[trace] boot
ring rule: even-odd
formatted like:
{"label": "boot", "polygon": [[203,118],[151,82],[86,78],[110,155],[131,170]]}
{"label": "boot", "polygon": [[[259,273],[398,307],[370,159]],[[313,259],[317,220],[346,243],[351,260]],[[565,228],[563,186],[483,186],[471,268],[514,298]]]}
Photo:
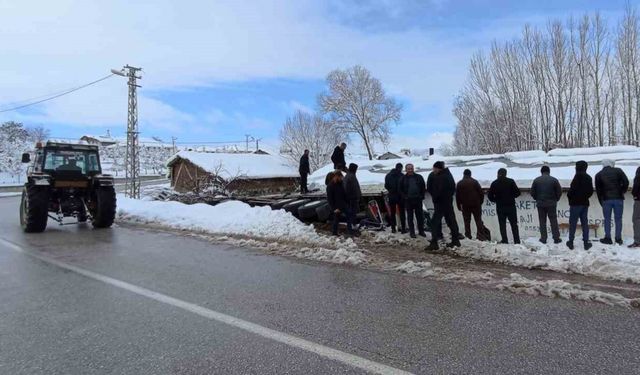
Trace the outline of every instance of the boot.
{"label": "boot", "polygon": [[573,241],[568,241],[567,240],[566,245],[571,251],[572,249],[573,251],[574,247]]}
{"label": "boot", "polygon": [[627,247],[630,248],[640,248],[640,243],[635,242],[631,244]]}
{"label": "boot", "polygon": [[447,244],[448,249],[449,248],[460,247],[461,245],[460,240],[456,238],[453,238],[451,242]]}
{"label": "boot", "polygon": [[417,238],[415,233],[411,232],[413,233],[410,233],[410,237],[413,238]]}
{"label": "boot", "polygon": [[613,243],[610,237],[606,237],[602,239],[600,239],[600,243],[608,245],[612,245]]}
{"label": "boot", "polygon": [[437,240],[433,240],[435,241],[431,241],[429,245],[424,249],[427,251],[437,251],[439,250],[439,246]]}
{"label": "boot", "polygon": [[555,239],[554,240],[554,244],[558,244],[562,242],[563,241],[559,238]]}
{"label": "boot", "polygon": [[426,233],[424,232],[419,232],[419,234],[418,235],[422,237],[426,238]]}
{"label": "boot", "polygon": [[623,240],[620,238],[618,238],[615,240],[616,244],[621,245],[623,245]]}
{"label": "boot", "polygon": [[584,242],[584,250],[588,250],[593,246],[592,243],[587,241],[588,242]]}
{"label": "boot", "polygon": [[396,233],[396,229],[395,226],[392,226],[391,228],[391,232],[394,233]]}

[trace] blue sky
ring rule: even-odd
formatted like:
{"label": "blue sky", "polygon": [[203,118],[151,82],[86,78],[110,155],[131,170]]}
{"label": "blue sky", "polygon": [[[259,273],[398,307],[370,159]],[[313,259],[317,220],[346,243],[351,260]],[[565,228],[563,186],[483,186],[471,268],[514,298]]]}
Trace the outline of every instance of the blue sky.
{"label": "blue sky", "polygon": [[[429,0],[289,1],[138,1],[133,4],[124,1],[96,2],[61,0],[56,2],[0,0],[0,42],[3,46],[3,57],[0,61],[0,110],[22,99],[49,93],[96,79],[127,63],[144,67],[140,93],[140,123],[142,136],[177,137],[179,142],[241,141],[246,133],[263,140],[263,144],[275,148],[278,144],[278,133],[284,118],[298,109],[313,111],[318,93],[324,89],[324,78],[332,69],[361,64],[368,68],[404,106],[402,122],[396,127],[390,148],[435,146],[450,139],[456,123],[451,111],[453,98],[464,82],[468,61],[472,53],[489,45],[493,39],[506,40],[517,36],[525,23],[544,25],[547,19],[577,17],[586,12],[600,11],[612,24],[624,8],[626,1],[480,1]],[[0,113],[0,121],[11,120],[48,127],[56,137],[77,137],[84,134],[123,134],[126,126],[126,85],[122,77],[114,77],[97,85],[50,102],[18,112]]]}

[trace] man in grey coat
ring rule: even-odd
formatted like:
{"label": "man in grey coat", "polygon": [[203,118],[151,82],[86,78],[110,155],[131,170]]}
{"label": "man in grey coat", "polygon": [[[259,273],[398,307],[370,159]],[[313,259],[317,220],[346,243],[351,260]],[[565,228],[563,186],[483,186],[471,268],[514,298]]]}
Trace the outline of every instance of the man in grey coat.
{"label": "man in grey coat", "polygon": [[541,169],[541,175],[534,180],[531,189],[531,194],[537,205],[539,219],[540,233],[540,242],[545,244],[547,240],[547,228],[546,224],[548,218],[550,223],[553,239],[556,244],[562,242],[560,235],[557,217],[557,204],[562,194],[562,190],[559,181],[550,175],[550,167],[545,165]]}

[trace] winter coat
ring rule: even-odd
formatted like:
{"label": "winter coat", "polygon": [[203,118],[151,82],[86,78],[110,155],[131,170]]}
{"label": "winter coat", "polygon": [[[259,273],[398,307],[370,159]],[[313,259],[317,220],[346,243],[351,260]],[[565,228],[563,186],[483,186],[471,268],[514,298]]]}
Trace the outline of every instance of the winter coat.
{"label": "winter coat", "polygon": [[488,194],[488,199],[499,207],[515,207],[515,198],[520,196],[520,191],[513,179],[506,177],[498,177],[491,185]]}
{"label": "winter coat", "polygon": [[396,169],[394,169],[388,173],[385,178],[385,188],[388,192],[389,199],[400,199],[399,184],[400,180],[403,176],[402,172]]}
{"label": "winter coat", "polygon": [[[425,196],[426,192],[426,185],[424,179],[421,175],[415,173],[411,175],[406,174],[400,178],[399,185],[399,190],[401,197],[406,200],[409,199],[418,199],[423,200]],[[418,192],[416,196],[409,196],[409,187],[410,183],[416,183],[418,188]]]}
{"label": "winter coat", "polygon": [[594,191],[592,177],[586,173],[587,166],[585,162],[583,165],[577,167],[575,175],[570,185],[567,195],[570,206],[589,206],[589,199],[593,194]]}
{"label": "winter coat", "polygon": [[331,159],[334,165],[334,169],[342,169],[346,168],[346,163],[345,159],[344,150],[339,146],[337,146],[334,150]]}
{"label": "winter coat", "polygon": [[307,155],[302,155],[300,159],[299,167],[299,171],[300,175],[305,176],[303,175],[308,175],[311,173],[310,170],[309,156]]}
{"label": "winter coat", "polygon": [[607,166],[595,175],[595,186],[597,195],[600,202],[608,200],[620,200],[624,199],[624,195],[629,186],[629,182],[624,172],[619,168]]}
{"label": "winter coat", "polygon": [[330,206],[332,210],[338,209],[342,211],[346,211],[347,204],[347,200],[345,191],[344,187],[342,183],[337,183],[331,182],[327,187],[327,199]]}
{"label": "winter coat", "polygon": [[461,180],[459,181],[456,187],[456,201],[458,208],[465,207],[477,207],[481,206],[484,201],[484,193],[478,181],[470,176],[466,176]]}
{"label": "winter coat", "polygon": [[358,202],[361,197],[361,191],[360,186],[355,173],[348,172],[343,179],[343,183],[346,196],[348,202]]}
{"label": "winter coat", "polygon": [[556,205],[562,194],[562,189],[558,180],[547,173],[544,173],[533,181],[531,188],[531,195],[536,202],[538,207],[552,207]]}
{"label": "winter coat", "polygon": [[434,204],[452,204],[454,193],[455,195],[456,184],[448,168],[446,168],[437,173],[431,172],[428,178],[426,189],[431,196]]}
{"label": "winter coat", "polygon": [[640,200],[640,167],[638,167],[635,175],[633,184],[632,193],[634,200]]}

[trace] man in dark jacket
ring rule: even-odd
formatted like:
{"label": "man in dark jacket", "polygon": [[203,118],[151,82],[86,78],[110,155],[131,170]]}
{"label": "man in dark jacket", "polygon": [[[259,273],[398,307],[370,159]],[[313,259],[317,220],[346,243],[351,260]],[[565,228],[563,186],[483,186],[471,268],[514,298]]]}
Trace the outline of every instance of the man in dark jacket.
{"label": "man in dark jacket", "polygon": [[580,220],[585,251],[589,249],[593,246],[589,241],[588,212],[590,198],[593,194],[593,182],[591,177],[587,172],[588,165],[586,161],[578,161],[575,166],[576,173],[571,183],[567,196],[570,208],[569,229],[569,238],[566,244],[569,249],[573,249],[576,229],[578,220]]}
{"label": "man in dark jacket", "polygon": [[597,195],[603,209],[605,237],[599,241],[604,244],[612,244],[611,235],[611,213],[614,212],[615,226],[615,242],[622,245],[622,220],[624,204],[624,195],[627,191],[629,184],[628,179],[623,171],[615,166],[612,160],[606,159],[602,161],[603,169],[595,175],[595,187]]}
{"label": "man in dark jacket", "polygon": [[422,204],[425,197],[426,189],[424,178],[420,175],[415,173],[413,164],[408,164],[405,166],[406,174],[400,178],[399,187],[400,194],[404,202],[408,220],[409,231],[412,238],[416,238],[414,223],[414,214],[416,218],[419,236],[427,237],[424,231],[424,216]]}
{"label": "man in dark jacket", "polygon": [[506,221],[508,220],[511,227],[514,243],[519,244],[520,242],[517,218],[517,212],[515,200],[520,195],[520,191],[514,180],[507,177],[507,170],[501,167],[498,171],[496,180],[492,182],[488,194],[488,199],[492,202],[496,204],[496,210],[498,218],[501,236],[502,240],[501,243],[508,243],[506,227]]}
{"label": "man in dark jacket", "polygon": [[450,228],[452,240],[446,247],[453,247],[460,246],[458,227],[453,207],[453,198],[455,193],[456,185],[453,177],[442,161],[437,161],[433,166],[430,178],[428,179],[427,192],[431,195],[434,207],[434,211],[431,228],[432,240],[426,250],[434,251],[439,249],[438,240],[438,235],[442,230],[442,219],[444,218],[447,225]]}
{"label": "man in dark jacket", "polygon": [[[328,202],[333,212],[332,231],[333,235],[338,235],[338,228],[341,215],[346,214],[348,210],[348,204],[346,194],[344,187],[342,173],[336,170],[332,175],[331,179],[328,184],[326,189]],[[348,230],[351,234],[353,230],[348,221]]]}
{"label": "man in dark jacket", "polygon": [[476,226],[476,237],[480,240],[485,240],[485,231],[481,216],[481,207],[484,201],[484,194],[478,181],[473,178],[470,169],[465,169],[463,173],[463,179],[458,182],[456,188],[456,202],[458,210],[462,211],[465,230],[465,236],[470,239],[472,238],[471,231],[471,217],[473,216]]}
{"label": "man in dark jacket", "polygon": [[305,149],[303,154],[300,159],[299,167],[301,192],[302,194],[308,193],[307,184],[307,178],[311,173],[310,169],[309,156],[309,150]]}
{"label": "man in dark jacket", "polygon": [[550,170],[549,166],[545,165],[541,167],[541,175],[534,180],[531,187],[531,194],[536,203],[539,220],[539,228],[541,236],[539,241],[545,245],[547,241],[547,217],[549,220],[553,238],[555,244],[562,242],[560,235],[557,219],[557,204],[562,194],[562,189],[558,180],[554,177],[550,176]]}
{"label": "man in dark jacket", "polygon": [[358,164],[351,163],[345,176],[343,180],[344,187],[347,200],[347,209],[346,213],[348,226],[352,227],[355,221],[356,215],[359,209],[359,204],[361,197],[361,189],[359,183],[357,179],[356,174],[358,168]]}
{"label": "man in dark jacket", "polygon": [[397,163],[394,169],[393,169],[385,176],[385,188],[388,192],[389,216],[392,233],[396,232],[397,225],[396,218],[396,213],[399,213],[401,226],[400,229],[401,233],[406,233],[406,217],[404,203],[403,199],[401,199],[399,188],[399,182],[403,175],[402,170],[403,166],[401,163]]}
{"label": "man in dark jacket", "polygon": [[346,164],[344,152],[347,146],[344,142],[335,148],[331,157],[331,161],[333,162],[335,170],[339,170],[346,171]]}
{"label": "man in dark jacket", "polygon": [[638,167],[636,171],[633,183],[632,194],[634,201],[632,217],[634,236],[634,240],[633,244],[629,245],[629,248],[640,248],[640,167]]}

